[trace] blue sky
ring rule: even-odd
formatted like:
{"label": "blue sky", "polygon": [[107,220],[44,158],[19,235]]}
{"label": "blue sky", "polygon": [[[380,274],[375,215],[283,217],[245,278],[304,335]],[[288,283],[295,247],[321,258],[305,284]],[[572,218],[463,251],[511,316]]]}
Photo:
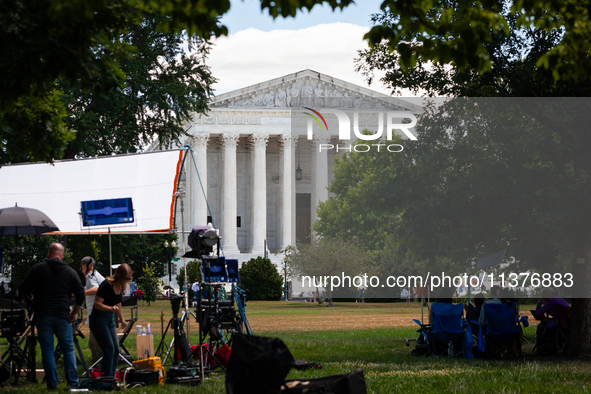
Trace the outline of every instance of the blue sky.
{"label": "blue sky", "polygon": [[361,0],[357,2],[360,4],[353,4],[342,10],[333,11],[328,5],[318,5],[314,6],[311,12],[303,11],[298,13],[295,18],[279,18],[275,20],[269,16],[267,11],[263,14],[260,9],[260,1],[255,0],[235,1],[231,2],[231,9],[222,19],[222,23],[229,27],[230,34],[252,27],[268,32],[273,30],[282,29],[296,30],[314,26],[326,23],[333,23],[337,22],[354,24],[356,25],[370,27],[370,15],[379,11],[382,0]]}

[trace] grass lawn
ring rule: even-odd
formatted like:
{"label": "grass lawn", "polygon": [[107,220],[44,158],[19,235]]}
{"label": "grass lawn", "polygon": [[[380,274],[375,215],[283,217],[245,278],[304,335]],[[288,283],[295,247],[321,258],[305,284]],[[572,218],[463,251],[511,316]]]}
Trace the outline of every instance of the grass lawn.
{"label": "grass lawn", "polygon": [[[246,309],[250,324],[256,335],[278,337],[283,339],[295,358],[322,364],[322,370],[306,371],[291,371],[289,379],[318,377],[347,372],[362,367],[370,393],[412,393],[417,392],[454,393],[458,392],[509,393],[531,392],[536,393],[572,393],[591,392],[591,360],[562,357],[541,359],[531,355],[532,344],[524,344],[525,357],[515,360],[500,359],[491,361],[438,358],[413,357],[405,343],[405,338],[417,338],[416,326],[411,319],[422,317],[419,303],[370,304],[338,303],[334,308],[308,303],[274,302],[249,302]],[[224,376],[211,376],[205,382],[194,388],[170,385],[131,389],[129,393],[225,393]],[[152,324],[156,347],[160,339],[160,327],[162,313],[165,327],[171,315],[169,302],[159,301],[149,306],[140,304],[138,324]],[[15,391],[29,393],[45,390],[44,384],[23,383]],[[130,335],[125,344],[135,354],[135,335]],[[191,326],[191,343],[197,343],[196,323],[193,319]],[[91,357],[85,339],[81,341],[87,360]],[[531,339],[535,334],[535,327],[529,327],[525,335]],[[521,310],[528,311],[531,306],[522,306]],[[37,368],[41,368],[40,354]],[[2,391],[14,390],[4,387]],[[59,388],[66,387],[61,382]]]}

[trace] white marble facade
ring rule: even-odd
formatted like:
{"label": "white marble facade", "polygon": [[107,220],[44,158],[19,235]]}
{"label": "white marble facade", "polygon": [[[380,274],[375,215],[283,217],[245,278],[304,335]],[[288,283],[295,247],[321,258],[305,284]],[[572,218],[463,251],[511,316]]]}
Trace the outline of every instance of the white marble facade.
{"label": "white marble facade", "polygon": [[[188,157],[183,168],[186,173],[184,222],[187,228],[191,225],[206,225],[210,216],[222,238],[223,253],[229,258],[238,258],[241,262],[264,254],[265,241],[269,257],[278,264],[282,256],[273,254],[296,242],[296,194],[310,198],[310,207],[303,212],[311,217],[301,223],[312,223],[315,219],[315,206],[330,196],[327,188],[332,178],[336,151],[313,149],[320,143],[338,144],[338,132],[330,135],[318,135],[309,141],[306,135],[296,135],[292,129],[292,110],[303,107],[336,108],[343,110],[391,110],[418,111],[416,106],[311,70],[305,70],[217,96],[211,101],[208,115],[196,115],[185,127],[191,136],[182,142],[193,149],[196,167]],[[178,210],[175,226],[180,234],[181,221]],[[302,168],[302,180],[296,181],[296,168]]]}

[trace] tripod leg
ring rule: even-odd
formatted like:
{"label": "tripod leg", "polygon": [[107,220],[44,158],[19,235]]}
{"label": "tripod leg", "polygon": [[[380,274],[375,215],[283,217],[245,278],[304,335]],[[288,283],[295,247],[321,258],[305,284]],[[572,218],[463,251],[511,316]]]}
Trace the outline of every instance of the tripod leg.
{"label": "tripod leg", "polygon": [[36,350],[37,338],[34,334],[32,331],[32,334],[28,337],[26,342],[27,352],[27,361],[29,373],[29,380],[34,383],[38,382],[37,381],[36,374]]}
{"label": "tripod leg", "polygon": [[82,374],[82,376],[87,375],[88,377],[92,377],[92,375],[90,371],[97,365],[102,361],[103,357],[100,357],[96,362],[91,365],[89,369]]}
{"label": "tripod leg", "polygon": [[125,362],[129,367],[133,367],[133,363],[131,363],[120,351],[119,356],[119,358]]}
{"label": "tripod leg", "polygon": [[88,365],[83,354],[81,347],[78,340],[76,336],[74,336],[74,343],[77,350],[78,351],[79,359],[78,361],[81,362],[87,375],[90,376],[89,369]]}
{"label": "tripod leg", "polygon": [[161,352],[163,351],[163,345],[165,345],[165,338],[169,328],[170,328],[172,321],[172,319],[171,319],[168,324],[163,334],[160,342],[156,350],[155,354],[159,354],[162,360],[163,360],[163,365],[165,361],[164,360],[161,356]]}
{"label": "tripod leg", "polygon": [[[18,341],[15,339],[11,339],[13,340],[9,340],[10,346],[12,350],[10,362],[11,374],[14,370],[12,385],[16,386],[20,377],[21,371],[25,371],[23,367],[25,363],[26,359],[26,355],[24,350],[18,345]],[[14,359],[16,355],[16,362]]]}
{"label": "tripod leg", "polygon": [[56,362],[57,364],[57,362],[62,356],[61,345],[60,347],[59,342],[54,351],[54,358]]}
{"label": "tripod leg", "polygon": [[170,355],[170,353],[173,349],[174,345],[174,338],[173,338],[169,347],[168,348],[164,358],[161,357],[163,365],[167,363],[166,362]]}

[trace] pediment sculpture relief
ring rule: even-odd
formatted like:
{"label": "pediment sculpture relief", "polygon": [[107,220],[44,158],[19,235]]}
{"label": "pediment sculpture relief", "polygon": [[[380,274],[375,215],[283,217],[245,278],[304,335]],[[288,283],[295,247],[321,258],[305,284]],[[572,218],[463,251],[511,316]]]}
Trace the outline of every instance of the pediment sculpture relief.
{"label": "pediment sculpture relief", "polygon": [[357,109],[399,109],[397,105],[392,105],[381,99],[371,97],[325,82],[306,79],[306,80],[283,84],[267,89],[211,104],[213,108],[298,108],[303,107]]}

